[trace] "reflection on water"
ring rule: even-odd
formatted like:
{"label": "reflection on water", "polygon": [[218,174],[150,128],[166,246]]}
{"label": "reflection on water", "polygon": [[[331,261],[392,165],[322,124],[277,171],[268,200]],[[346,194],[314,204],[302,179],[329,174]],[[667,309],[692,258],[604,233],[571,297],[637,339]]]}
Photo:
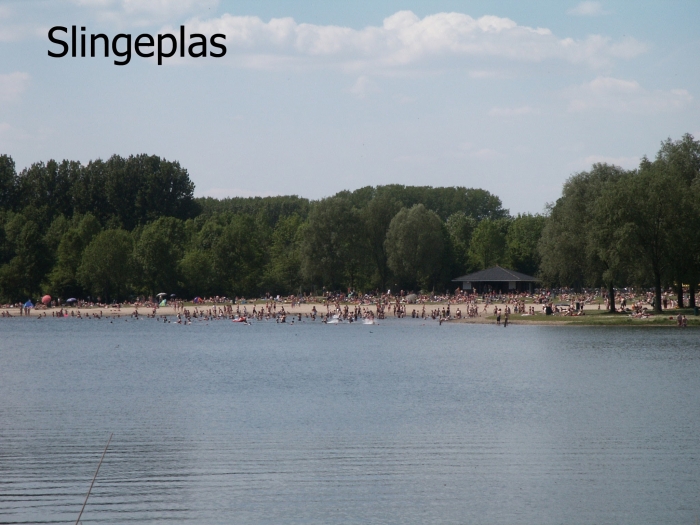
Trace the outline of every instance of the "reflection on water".
{"label": "reflection on water", "polygon": [[222,322],[184,326],[142,321],[8,319],[0,323],[0,523],[71,523],[75,520],[109,434],[115,433],[83,517],[83,523],[169,522],[218,523],[693,523],[700,512],[700,346],[694,330],[511,326],[506,329],[485,325],[433,325],[411,320],[388,321],[378,326],[258,323],[248,326]]}

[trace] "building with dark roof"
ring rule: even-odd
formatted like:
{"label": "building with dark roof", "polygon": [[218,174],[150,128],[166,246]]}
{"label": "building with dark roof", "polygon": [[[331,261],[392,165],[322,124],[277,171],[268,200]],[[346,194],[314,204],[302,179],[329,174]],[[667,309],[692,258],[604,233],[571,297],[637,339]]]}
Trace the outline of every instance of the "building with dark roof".
{"label": "building with dark roof", "polygon": [[478,293],[487,293],[493,291],[502,293],[532,291],[535,283],[540,282],[537,278],[498,266],[496,266],[459,277],[451,281],[454,282],[460,282],[463,290],[472,290]]}

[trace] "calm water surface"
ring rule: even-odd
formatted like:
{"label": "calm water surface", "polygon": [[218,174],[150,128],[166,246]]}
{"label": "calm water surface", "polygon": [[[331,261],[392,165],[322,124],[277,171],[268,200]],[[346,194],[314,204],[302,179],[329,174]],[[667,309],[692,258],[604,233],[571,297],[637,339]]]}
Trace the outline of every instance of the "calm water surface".
{"label": "calm water surface", "polygon": [[427,523],[494,524],[695,523],[700,511],[700,330],[512,326],[506,329],[488,325],[424,325],[416,320],[388,321],[378,326],[257,323],[250,327],[222,321],[181,326],[148,320],[48,320],[4,319],[0,321],[0,523],[74,523],[109,433],[115,434],[82,520],[86,523],[167,522],[265,524]]}

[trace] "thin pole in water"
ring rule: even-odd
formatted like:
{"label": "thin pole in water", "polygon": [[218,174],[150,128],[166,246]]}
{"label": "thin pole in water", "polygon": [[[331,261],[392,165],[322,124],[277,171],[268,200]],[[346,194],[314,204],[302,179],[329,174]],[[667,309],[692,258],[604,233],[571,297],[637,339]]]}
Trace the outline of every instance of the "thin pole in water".
{"label": "thin pole in water", "polygon": [[85,508],[89,497],[95,481],[104,458],[108,447],[111,441],[113,434],[113,432],[109,438],[104,450],[102,456],[98,465],[87,494],[79,515],[76,521],[76,525],[78,525],[83,512]]}

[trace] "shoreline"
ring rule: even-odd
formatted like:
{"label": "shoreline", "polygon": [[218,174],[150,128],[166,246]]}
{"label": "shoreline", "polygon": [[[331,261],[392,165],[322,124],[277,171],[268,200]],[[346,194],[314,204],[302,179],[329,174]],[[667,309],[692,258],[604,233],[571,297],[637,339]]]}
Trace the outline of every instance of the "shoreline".
{"label": "shoreline", "polygon": [[[604,310],[598,310],[596,305],[586,305],[584,309],[585,315],[577,316],[530,314],[510,314],[508,324],[523,326],[527,325],[544,326],[633,326],[656,327],[677,327],[676,316],[680,310],[668,310],[662,314],[653,315],[648,318],[635,318],[623,313],[611,314]],[[100,311],[104,318],[131,317],[137,310],[140,317],[153,317],[153,309],[142,306],[136,307],[130,305],[118,308],[94,306],[84,307],[63,307],[64,312],[93,316]],[[496,324],[496,318],[491,312],[495,306],[504,310],[506,305],[502,303],[489,304],[487,312],[481,311],[477,317],[454,318],[454,313],[457,308],[466,309],[464,304],[449,304],[453,318],[442,321],[451,324]],[[431,310],[441,309],[447,306],[443,303],[406,305],[407,315],[400,319],[408,322],[417,320],[439,322],[438,318],[432,319],[429,314]],[[283,307],[288,316],[309,316],[315,306],[319,317],[328,311],[334,311],[334,306],[327,307],[322,303],[310,303],[296,304],[293,309],[289,303],[277,303],[277,312]],[[5,313],[14,318],[27,318],[51,317],[62,308],[30,309],[29,315],[20,315],[20,307],[0,308],[4,319],[8,318]],[[160,306],[155,309],[155,317],[176,317],[183,309],[172,306]],[[215,304],[206,304],[200,305],[186,304],[182,307],[192,312],[196,311],[206,313],[213,308]],[[264,307],[264,302],[243,304],[233,305],[234,314],[239,307],[241,313],[245,310],[249,315],[253,307]],[[686,312],[690,309],[685,309],[680,312],[686,315],[689,327],[700,327],[700,318]],[[360,305],[361,309],[367,308],[376,312],[376,305]],[[421,319],[420,315],[424,305],[427,316]],[[391,313],[387,313],[386,319],[398,319]],[[410,314],[415,309],[419,316],[413,319]],[[358,305],[347,304],[350,309]],[[216,308],[224,306],[217,303]]]}

